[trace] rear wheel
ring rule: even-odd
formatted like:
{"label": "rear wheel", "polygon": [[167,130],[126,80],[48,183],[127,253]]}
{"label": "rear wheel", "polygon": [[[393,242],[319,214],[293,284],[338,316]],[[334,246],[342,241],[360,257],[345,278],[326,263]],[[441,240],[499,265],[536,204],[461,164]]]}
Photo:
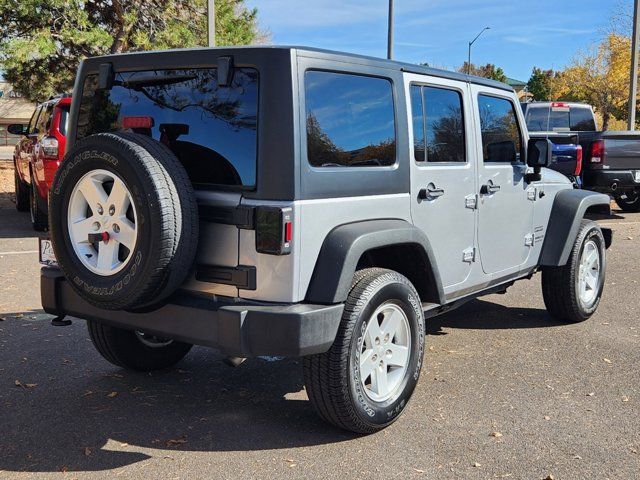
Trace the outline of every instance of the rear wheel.
{"label": "rear wheel", "polygon": [[616,202],[620,209],[626,212],[635,213],[640,212],[640,191],[633,191],[635,192],[630,192],[623,195],[615,198]]}
{"label": "rear wheel", "polygon": [[96,349],[106,360],[115,365],[123,368],[140,371],[150,371],[168,368],[174,365],[184,358],[191,348],[191,344],[183,343],[142,332],[120,329],[89,320],[87,321],[90,337]]}
{"label": "rear wheel", "polygon": [[16,209],[21,212],[29,211],[30,205],[30,198],[29,185],[22,181],[19,176],[17,169],[14,164],[14,184],[16,199]]}
{"label": "rear wheel", "polygon": [[47,210],[43,210],[42,204],[47,202],[39,197],[36,186],[32,184],[30,191],[30,213],[32,225],[35,231],[44,231],[48,230],[48,215]]}
{"label": "rear wheel", "polygon": [[374,268],[357,272],[345,306],[341,324],[333,345],[326,353],[305,357],[303,364],[305,384],[309,398],[321,417],[328,422],[350,431],[367,434],[380,430],[395,421],[403,411],[415,388],[421,370],[424,347],[424,318],[419,297],[413,286],[405,277],[394,271]]}
{"label": "rear wheel", "polygon": [[588,319],[594,314],[600,302],[604,286],[605,274],[605,241],[600,228],[594,221],[583,220],[567,264],[560,267],[543,267],[542,274],[542,284],[544,301],[548,311],[556,320],[567,323],[577,323]]}

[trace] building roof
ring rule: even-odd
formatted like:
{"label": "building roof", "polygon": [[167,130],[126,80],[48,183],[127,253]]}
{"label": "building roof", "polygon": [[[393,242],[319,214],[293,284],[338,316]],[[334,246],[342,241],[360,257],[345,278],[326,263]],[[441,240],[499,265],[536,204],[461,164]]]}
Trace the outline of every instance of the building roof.
{"label": "building roof", "polygon": [[512,87],[522,87],[527,86],[527,82],[511,78],[507,78],[507,79],[506,83]]}

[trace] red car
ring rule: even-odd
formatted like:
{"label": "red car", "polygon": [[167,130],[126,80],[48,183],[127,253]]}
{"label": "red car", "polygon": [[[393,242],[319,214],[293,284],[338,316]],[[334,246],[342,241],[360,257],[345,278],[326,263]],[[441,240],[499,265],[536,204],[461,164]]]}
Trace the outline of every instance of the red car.
{"label": "red car", "polygon": [[48,193],[65,150],[67,123],[71,102],[71,96],[64,95],[49,100],[39,105],[34,112],[27,126],[17,124],[9,125],[8,129],[10,133],[24,136],[16,146],[14,153],[16,206],[19,211],[30,211],[33,228],[37,231],[43,231],[48,229]]}

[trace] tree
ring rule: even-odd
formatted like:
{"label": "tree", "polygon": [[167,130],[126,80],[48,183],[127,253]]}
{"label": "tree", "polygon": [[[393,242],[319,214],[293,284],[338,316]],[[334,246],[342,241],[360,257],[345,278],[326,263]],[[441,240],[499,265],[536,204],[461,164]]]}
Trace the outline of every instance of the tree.
{"label": "tree", "polygon": [[[0,63],[5,79],[13,85],[14,89],[33,101],[43,100],[52,94],[67,91],[72,88],[76,70],[81,60],[86,57],[121,52],[196,46],[206,44],[206,0],[20,0],[0,0]],[[264,39],[257,26],[257,9],[247,9],[243,0],[216,0],[216,40],[219,45],[249,44]]]}
{"label": "tree", "polygon": [[534,67],[530,78],[527,84],[527,90],[533,96],[533,100],[538,101],[546,101],[551,100],[552,88],[552,84],[554,77],[554,70],[543,70],[537,67]]}
{"label": "tree", "polygon": [[457,69],[458,72],[465,73],[469,72],[470,74],[499,81],[503,83],[507,81],[507,77],[504,72],[502,68],[494,66],[496,65],[489,63],[485,65],[477,66],[472,63],[469,70],[467,69],[468,65],[468,62],[464,62],[462,66]]}
{"label": "tree", "polygon": [[607,130],[612,117],[620,119],[627,118],[629,68],[631,56],[631,39],[611,32],[601,43],[589,51],[578,54],[568,67],[557,77],[558,96],[565,100],[574,101],[579,101],[591,104],[602,117],[603,129]]}

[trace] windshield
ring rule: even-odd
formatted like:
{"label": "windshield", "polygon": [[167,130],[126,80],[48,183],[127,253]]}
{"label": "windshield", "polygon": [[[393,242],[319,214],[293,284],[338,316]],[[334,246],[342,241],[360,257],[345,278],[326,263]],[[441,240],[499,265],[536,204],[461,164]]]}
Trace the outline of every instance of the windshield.
{"label": "windshield", "polygon": [[129,131],[149,136],[168,146],[183,164],[194,184],[224,185],[253,188],[256,182],[258,71],[246,67],[235,69],[232,82],[228,87],[218,87],[216,68],[204,69],[159,70],[117,73],[111,90],[98,90],[98,75],[89,75],[85,79],[77,125],[77,139],[100,132]]}

